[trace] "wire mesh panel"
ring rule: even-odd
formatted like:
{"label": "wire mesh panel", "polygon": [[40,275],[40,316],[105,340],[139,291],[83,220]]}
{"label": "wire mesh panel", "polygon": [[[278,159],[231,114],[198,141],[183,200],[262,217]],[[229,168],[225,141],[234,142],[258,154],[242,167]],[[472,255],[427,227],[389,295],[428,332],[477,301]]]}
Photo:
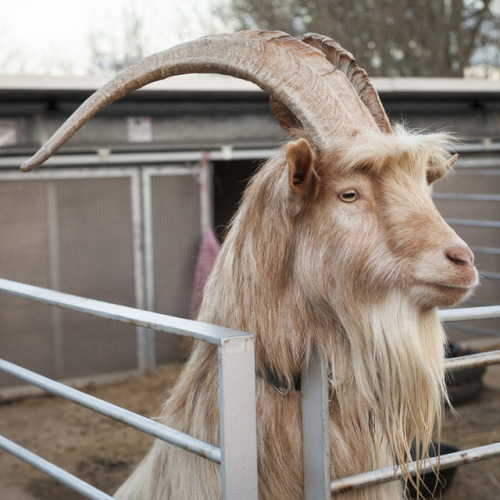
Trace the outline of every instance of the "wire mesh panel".
{"label": "wire mesh panel", "polygon": [[[169,167],[149,167],[43,170],[30,177],[12,172],[3,172],[0,176],[0,226],[2,230],[0,245],[0,276],[73,294],[119,304],[142,307],[174,316],[188,318],[197,254],[201,239],[201,216],[200,189],[195,168]],[[29,303],[13,297],[1,297],[0,312],[3,318],[0,351],[5,358],[50,377],[65,379],[134,370],[138,369],[138,338],[135,326],[121,325],[67,311]],[[180,341],[166,333],[156,339],[156,364],[179,359]],[[16,383],[7,375],[1,375],[0,388]],[[143,273],[143,261],[148,261],[149,272]],[[142,205],[139,195],[142,182]]]}
{"label": "wire mesh panel", "polygon": [[[131,306],[135,306],[130,186],[130,178],[62,180],[58,182],[58,227],[60,283],[58,290],[100,300]],[[60,311],[60,327],[64,333],[62,356],[65,364],[64,371],[67,376],[75,376],[135,369],[135,327],[125,327],[100,320],[84,317],[71,311]]]}
{"label": "wire mesh panel", "polygon": [[[60,171],[36,180],[6,180],[0,183],[0,206],[2,237],[0,244],[0,276],[88,297],[131,306],[135,306],[133,248],[131,214],[131,176],[90,178],[65,178],[67,172]],[[85,377],[109,372],[135,370],[136,366],[135,327],[117,324],[9,297],[2,297],[0,308],[3,326],[0,338],[0,350],[4,357],[48,376],[59,378]],[[12,385],[12,379],[1,378],[0,387]]]}
{"label": "wire mesh panel", "polygon": [[[146,193],[150,192],[149,210],[145,210],[146,215],[150,210],[150,221],[146,223],[146,228],[150,227],[152,236],[151,245],[146,258],[151,259],[149,276],[150,284],[150,308],[156,312],[188,319],[197,255],[201,240],[201,220],[200,187],[197,181],[196,170],[191,168],[166,168],[144,170]],[[160,364],[178,359],[182,343],[180,338],[167,334],[156,337],[156,362]]]}
{"label": "wire mesh panel", "polygon": [[[36,285],[50,287],[51,283],[49,265],[49,240],[48,221],[46,209],[47,201],[46,186],[39,182],[9,182],[0,184],[0,225],[1,229],[0,248],[0,274],[5,278],[22,280]],[[4,357],[20,364],[24,364],[48,376],[54,376],[54,354],[53,347],[54,339],[52,327],[52,312],[45,306],[9,296],[2,296],[0,303],[1,330],[0,335],[0,351]],[[0,378],[0,387],[17,383],[14,379],[2,374]]]}

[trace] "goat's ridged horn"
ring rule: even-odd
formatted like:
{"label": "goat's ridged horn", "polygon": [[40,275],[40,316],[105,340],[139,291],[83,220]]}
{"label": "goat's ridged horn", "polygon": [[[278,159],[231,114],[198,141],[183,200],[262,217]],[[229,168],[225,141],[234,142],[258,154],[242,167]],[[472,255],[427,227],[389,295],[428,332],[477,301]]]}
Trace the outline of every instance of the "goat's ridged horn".
{"label": "goat's ridged horn", "polygon": [[359,96],[374,118],[379,128],[383,133],[392,134],[393,132],[388,118],[378,95],[378,94],[371,83],[365,70],[358,66],[352,54],[343,48],[336,42],[332,39],[325,36],[314,33],[307,33],[302,37],[302,41],[322,51],[333,66],[343,72],[346,76]]}
{"label": "goat's ridged horn", "polygon": [[190,73],[221,73],[251,81],[289,108],[299,121],[320,150],[329,148],[335,141],[337,135],[356,135],[360,128],[372,127],[370,122],[358,123],[343,101],[346,92],[326,83],[322,77],[335,71],[322,53],[304,43],[282,32],[243,31],[232,35],[213,35],[179,45],[148,57],[134,64],[107,83],[86,100],[39,150],[34,156],[20,168],[24,171],[32,170],[45,161],[79,129],[87,120],[108,105],[130,92],[153,82],[173,76]]}

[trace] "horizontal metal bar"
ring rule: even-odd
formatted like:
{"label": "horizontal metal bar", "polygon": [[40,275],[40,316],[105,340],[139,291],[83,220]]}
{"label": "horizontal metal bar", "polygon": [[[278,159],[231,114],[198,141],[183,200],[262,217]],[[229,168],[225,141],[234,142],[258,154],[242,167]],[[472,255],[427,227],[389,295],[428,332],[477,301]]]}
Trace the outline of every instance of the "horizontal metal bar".
{"label": "horizontal metal bar", "polygon": [[24,181],[47,180],[66,180],[96,178],[94,179],[110,178],[130,177],[134,175],[135,167],[128,167],[104,168],[96,167],[94,168],[53,169],[39,169],[34,171],[32,175],[27,175],[19,171],[9,171],[1,172],[0,178],[0,182],[9,181]]}
{"label": "horizontal metal bar", "polygon": [[[493,444],[479,447],[444,455],[439,458],[435,457],[425,461],[421,469],[421,473],[436,471],[439,460],[439,470],[445,470],[457,466],[476,462],[500,456],[500,443]],[[388,467],[361,474],[333,480],[331,483],[331,492],[334,494],[344,493],[364,487],[380,484],[400,479],[404,476],[401,468]],[[408,464],[408,471],[410,475],[414,476],[417,472],[416,462],[412,462]]]}
{"label": "horizontal metal bar", "polygon": [[483,278],[493,280],[500,280],[500,273],[491,272],[487,271],[479,271],[479,274],[481,278]]}
{"label": "horizontal metal bar", "polygon": [[475,253],[480,253],[489,254],[500,255],[500,248],[490,247],[484,247],[470,246],[471,250]]}
{"label": "horizontal metal bar", "polygon": [[94,487],[39,456],[22,447],[1,435],[0,437],[0,448],[48,475],[63,484],[87,498],[93,500],[112,500],[112,497]]}
{"label": "horizontal metal bar", "polygon": [[500,305],[494,305],[496,306],[491,306],[467,308],[462,308],[442,310],[438,310],[438,316],[441,322],[462,321],[484,319],[491,319],[500,317]]}
{"label": "horizontal metal bar", "polygon": [[490,156],[485,157],[459,158],[456,164],[456,168],[491,168],[500,167],[500,161],[497,155],[493,154]]}
{"label": "horizontal metal bar", "polygon": [[160,166],[153,166],[143,167],[142,171],[146,174],[152,176],[163,176],[167,177],[174,176],[183,176],[190,175],[199,174],[201,169],[196,165],[188,167],[184,166],[172,165],[162,165]]}
{"label": "horizontal metal bar", "polygon": [[119,421],[155,437],[208,459],[213,462],[220,463],[221,459],[220,448],[168,427],[148,418],[138,415],[130,411],[104,401],[55,381],[2,359],[0,359],[0,370],[32,384],[58,396],[62,397],[96,412]]}
{"label": "horizontal metal bar", "polygon": [[[38,169],[28,175],[18,171],[5,171],[0,173],[0,182],[19,181],[52,180],[96,179],[109,178],[132,177],[137,173],[137,165],[125,167],[99,167],[85,168],[79,167],[54,169],[56,168]],[[193,166],[189,167],[173,164],[166,166],[161,166],[149,167],[160,175],[175,176],[192,175],[200,170]]]}
{"label": "horizontal metal bar", "polygon": [[[460,324],[452,323],[448,323],[447,328],[451,330],[460,331],[471,333],[479,335],[494,337],[500,337],[500,331],[483,328],[475,326],[471,326]],[[0,393],[1,395],[1,390]]]}
{"label": "horizontal metal bar", "polygon": [[[44,163],[46,166],[51,167],[89,165],[105,166],[106,165],[120,165],[160,163],[199,162],[202,158],[204,151],[196,150],[198,151],[142,152],[116,153],[112,151],[100,155],[98,150],[95,154],[56,154]],[[276,153],[277,149],[273,148],[243,149],[223,149],[210,150],[210,157],[212,161],[231,160],[258,160],[268,158]],[[20,155],[18,156],[8,156],[0,157],[0,168],[18,168],[25,161],[29,159],[29,156]],[[28,174],[29,177],[34,174]]]}
{"label": "horizontal metal bar", "polygon": [[[500,142],[487,141],[486,143],[482,142],[463,144],[457,145],[455,149],[457,153],[462,154],[479,152],[482,153],[487,153],[491,152],[492,153],[500,151]],[[460,158],[462,160],[464,159]]]}
{"label": "horizontal metal bar", "polygon": [[454,371],[476,367],[482,367],[496,364],[500,364],[500,350],[499,350],[469,355],[453,358],[449,358],[444,361],[444,367],[446,371]]}
{"label": "horizontal metal bar", "polygon": [[457,219],[445,219],[449,225],[462,226],[480,227],[495,228],[500,228],[500,221],[491,221],[479,220]]}
{"label": "horizontal metal bar", "polygon": [[218,326],[156,313],[129,307],[81,297],[52,290],[0,278],[0,291],[16,296],[33,300],[43,303],[81,312],[163,332],[177,334],[220,345],[227,339],[253,337],[249,334]]}
{"label": "horizontal metal bar", "polygon": [[497,168],[488,170],[484,169],[478,169],[473,169],[465,170],[459,173],[463,176],[474,176],[474,178],[481,177],[495,177],[500,176],[500,168]]}
{"label": "horizontal metal bar", "polygon": [[450,193],[434,193],[432,194],[432,198],[438,200],[446,200],[469,201],[500,201],[500,195],[492,194],[464,194],[458,193],[454,194]]}

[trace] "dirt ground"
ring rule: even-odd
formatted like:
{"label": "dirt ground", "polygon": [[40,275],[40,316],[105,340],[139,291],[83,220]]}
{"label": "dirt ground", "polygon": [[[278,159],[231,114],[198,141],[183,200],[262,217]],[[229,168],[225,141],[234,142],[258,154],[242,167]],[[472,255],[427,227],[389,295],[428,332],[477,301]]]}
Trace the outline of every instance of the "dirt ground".
{"label": "dirt ground", "polygon": [[[148,449],[152,439],[120,423],[98,415],[72,403],[53,397],[45,397],[21,402],[0,405],[0,433],[6,437],[49,460],[110,494],[121,484]],[[447,412],[442,440],[463,449],[500,441],[500,389],[491,386],[483,389],[479,398],[474,401],[457,407],[458,419]],[[179,365],[171,365],[150,376],[144,376],[102,387],[88,387],[86,391],[95,396],[147,416],[157,415],[168,388],[172,386],[179,372]],[[0,500],[78,500],[81,496],[6,453],[0,450]],[[500,500],[500,458],[461,467],[457,472],[452,485],[443,498],[453,500]]]}

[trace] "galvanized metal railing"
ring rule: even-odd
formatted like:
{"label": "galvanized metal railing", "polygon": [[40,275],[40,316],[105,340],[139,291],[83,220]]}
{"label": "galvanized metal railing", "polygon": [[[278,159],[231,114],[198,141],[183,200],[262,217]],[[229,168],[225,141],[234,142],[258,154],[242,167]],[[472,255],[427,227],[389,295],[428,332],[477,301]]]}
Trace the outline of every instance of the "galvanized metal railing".
{"label": "galvanized metal railing", "polygon": [[[434,457],[426,461],[425,465],[420,468],[420,473],[435,472],[439,465],[439,470],[443,470],[454,467],[483,460],[490,459],[500,456],[500,443],[497,443],[448,454],[440,457],[441,458]],[[401,479],[404,473],[401,468],[389,467],[353,476],[336,479],[331,482],[331,494],[339,494],[361,488],[371,486]],[[416,461],[408,464],[408,471],[410,475],[415,475],[417,471]]]}
{"label": "galvanized metal railing", "polygon": [[[441,471],[449,468],[493,458],[500,456],[500,442],[449,454],[439,457],[434,457],[426,461],[420,469],[420,473],[435,472],[438,466]],[[333,480],[330,484],[332,495],[352,490],[396,480],[402,478],[403,472],[401,468],[389,467],[357,475]],[[500,364],[500,350],[486,353],[466,356],[445,360],[445,369],[450,372],[474,367]],[[444,317],[450,317],[454,320],[467,314],[467,309],[442,311],[442,322]],[[417,462],[411,462],[408,467],[409,475],[415,475],[417,471]],[[500,306],[489,308],[492,317],[500,317]],[[469,316],[474,316],[475,312],[471,312]],[[456,318],[454,314],[457,310]]]}
{"label": "galvanized metal railing", "polygon": [[[228,500],[239,499],[257,500],[257,465],[254,355],[253,336],[228,329],[127,307],[84,298],[12,281],[0,279],[0,291],[5,293],[150,329],[187,336],[219,345],[219,398],[221,417],[221,444],[220,448],[88,395],[1,359],[0,369],[29,383],[129,425],[137,429],[217,463],[221,463],[223,498]],[[315,352],[309,364],[302,372],[302,403],[304,448],[304,496],[306,500],[331,499],[330,495],[400,479],[402,471],[391,467],[330,481],[328,367],[326,361]],[[91,499],[110,499],[108,495],[0,435],[0,447]],[[447,455],[440,458],[439,465],[441,470],[463,464],[500,456],[500,442]],[[442,322],[495,318],[500,317],[500,306],[491,306],[440,311],[439,316]],[[446,360],[445,366],[448,371],[500,363],[500,351]],[[421,471],[435,470],[438,458],[427,460]],[[410,463],[408,469],[411,474],[416,472],[416,463]]]}
{"label": "galvanized metal railing", "polygon": [[[100,400],[6,361],[0,359],[1,370],[52,393],[63,397],[97,412],[132,426],[137,429],[217,463],[221,464],[221,471],[223,498],[227,500],[257,500],[257,470],[254,341],[252,335],[216,326],[80,297],[0,278],[0,292],[48,304],[158,331],[177,334],[216,344],[218,349],[220,426],[221,443],[220,448],[106,402]],[[94,499],[112,498],[93,487],[3,437],[0,440],[0,447],[89,498]]]}
{"label": "galvanized metal railing", "polygon": [[[314,383],[306,385],[303,389],[303,414],[305,499],[330,499],[332,495],[337,495],[352,490],[400,479],[402,475],[401,469],[389,467],[331,481],[329,467],[330,460],[329,456],[328,435],[329,416],[327,367],[325,361],[316,356],[304,371],[303,378],[314,379]],[[420,470],[424,472],[435,471],[438,460],[440,470],[500,456],[500,442],[489,445],[462,451],[444,456],[439,459],[435,458],[428,460]],[[466,308],[439,311],[439,318],[443,322],[499,318],[500,314],[500,305],[484,307]],[[445,370],[452,371],[479,366],[485,366],[500,363],[500,350],[492,352],[445,360]],[[416,474],[418,464],[414,462],[408,465],[409,474]]]}
{"label": "galvanized metal railing", "polygon": [[111,500],[112,497],[60,468],[48,461],[0,435],[0,448],[20,459],[26,463],[41,471],[85,497],[94,500]]}

